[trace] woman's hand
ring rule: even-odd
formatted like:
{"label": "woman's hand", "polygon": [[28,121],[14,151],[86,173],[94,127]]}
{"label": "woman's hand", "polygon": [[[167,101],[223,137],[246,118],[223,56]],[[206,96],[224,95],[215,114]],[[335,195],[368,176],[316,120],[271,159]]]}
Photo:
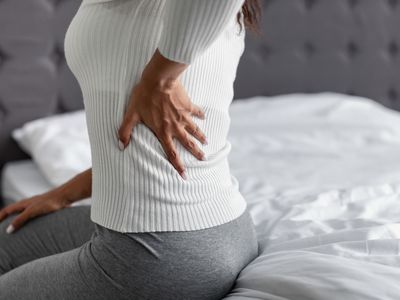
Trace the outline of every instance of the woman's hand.
{"label": "woman's hand", "polygon": [[53,190],[49,191],[49,192],[34,196],[9,205],[0,210],[0,222],[4,220],[8,216],[14,213],[20,213],[13,220],[7,228],[7,233],[11,233],[19,229],[30,219],[62,209],[71,205],[71,202],[66,199],[63,194]]}
{"label": "woman's hand", "polygon": [[92,168],[90,168],[76,175],[60,186],[46,192],[17,202],[9,205],[0,210],[0,222],[13,213],[20,213],[10,224],[7,228],[7,233],[10,233],[22,227],[28,220],[38,216],[50,213],[71,206],[72,203],[91,197],[92,172]]}
{"label": "woman's hand", "polygon": [[169,160],[182,177],[186,178],[184,172],[184,167],[177,153],[173,140],[174,137],[197,158],[201,160],[204,159],[204,154],[194,142],[189,134],[193,135],[197,139],[203,144],[207,144],[205,135],[192,120],[192,115],[204,119],[204,113],[201,108],[193,104],[190,100],[184,88],[178,79],[171,80],[162,84],[152,79],[146,79],[142,76],[140,82],[133,87],[130,98],[129,103],[125,112],[124,118],[118,133],[120,141],[119,146],[122,151],[129,144],[134,126],[142,121],[146,126],[152,130],[160,142]]}

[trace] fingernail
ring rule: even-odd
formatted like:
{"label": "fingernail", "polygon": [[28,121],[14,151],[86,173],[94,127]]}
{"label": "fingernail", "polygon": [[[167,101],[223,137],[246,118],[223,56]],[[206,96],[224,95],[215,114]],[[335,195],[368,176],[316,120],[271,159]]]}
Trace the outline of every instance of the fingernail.
{"label": "fingernail", "polygon": [[208,145],[208,141],[206,139],[204,144],[207,145]]}
{"label": "fingernail", "polygon": [[7,228],[6,230],[6,234],[7,233],[9,234],[13,232],[15,228],[14,227],[11,223]]}
{"label": "fingernail", "polygon": [[125,147],[124,146],[124,145],[121,140],[118,140],[118,146],[121,151],[123,151]]}
{"label": "fingernail", "polygon": [[183,173],[182,171],[181,175],[186,181],[187,177],[184,171]]}

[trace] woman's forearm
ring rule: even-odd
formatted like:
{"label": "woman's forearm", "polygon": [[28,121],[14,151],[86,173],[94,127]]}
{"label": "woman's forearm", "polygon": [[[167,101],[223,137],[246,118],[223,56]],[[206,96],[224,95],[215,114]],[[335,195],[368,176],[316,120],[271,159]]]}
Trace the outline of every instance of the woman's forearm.
{"label": "woman's forearm", "polygon": [[171,88],[182,73],[187,69],[189,65],[183,63],[172,61],[165,57],[156,49],[155,53],[153,55],[145,67],[142,73],[141,79],[146,81],[148,83],[153,84],[157,88],[161,90],[167,90]]}
{"label": "woman's forearm", "polygon": [[50,193],[54,193],[59,197],[63,197],[66,202],[71,203],[90,197],[92,192],[92,168],[90,168],[78,174],[60,186],[50,191]]}

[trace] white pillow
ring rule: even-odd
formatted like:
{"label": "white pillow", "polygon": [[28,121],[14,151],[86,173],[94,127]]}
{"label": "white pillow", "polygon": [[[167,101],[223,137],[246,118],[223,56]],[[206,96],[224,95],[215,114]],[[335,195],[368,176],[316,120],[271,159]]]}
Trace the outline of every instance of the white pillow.
{"label": "white pillow", "polygon": [[91,154],[89,138],[87,130],[85,110],[79,110],[77,111],[54,115],[34,120],[26,123],[20,128],[14,129],[11,134],[21,148],[31,156],[52,186],[59,186],[77,174],[91,167]]}

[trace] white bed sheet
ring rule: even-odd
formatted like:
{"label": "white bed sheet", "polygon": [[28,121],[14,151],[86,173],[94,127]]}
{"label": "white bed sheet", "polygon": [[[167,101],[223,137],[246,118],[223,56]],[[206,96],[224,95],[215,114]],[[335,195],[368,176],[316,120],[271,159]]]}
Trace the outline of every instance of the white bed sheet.
{"label": "white bed sheet", "polygon": [[245,102],[235,102],[231,107],[232,121],[230,135],[232,146],[230,161],[232,171],[240,182],[240,189],[247,201],[256,227],[262,253],[240,273],[233,290],[225,299],[233,300],[256,299],[337,300],[374,299],[378,300],[400,299],[400,143],[400,113],[389,110],[372,101],[330,93],[318,95],[289,95],[274,97],[267,102],[261,98],[254,98]]}
{"label": "white bed sheet", "polygon": [[[2,173],[1,183],[3,199],[6,205],[43,193],[53,188],[53,187],[45,177],[35,162],[31,159],[27,159],[25,160],[8,162],[4,166]],[[90,205],[90,198],[86,198],[81,201],[73,203],[71,206]]]}
{"label": "white bed sheet", "polygon": [[[233,147],[229,157],[232,173],[239,179],[241,193],[245,196],[256,227],[261,253],[257,258],[242,270],[233,289],[224,299],[234,300],[255,299],[338,300],[375,299],[383,300],[400,299],[400,221],[400,113],[389,110],[371,100],[331,93],[313,95],[297,94],[266,98],[260,97],[234,102],[231,106],[231,126],[229,137]],[[8,179],[23,186],[13,190],[28,191],[30,185],[22,182],[22,174],[35,178],[26,171],[16,175],[10,171]],[[8,188],[8,192],[12,197],[12,189]],[[22,194],[13,194],[19,198]]]}
{"label": "white bed sheet", "polygon": [[1,184],[2,188],[2,196],[6,204],[9,204],[45,191],[50,189],[50,185],[40,173],[40,172],[33,160],[27,159],[28,160],[15,161],[6,163],[2,171],[2,180]]}

